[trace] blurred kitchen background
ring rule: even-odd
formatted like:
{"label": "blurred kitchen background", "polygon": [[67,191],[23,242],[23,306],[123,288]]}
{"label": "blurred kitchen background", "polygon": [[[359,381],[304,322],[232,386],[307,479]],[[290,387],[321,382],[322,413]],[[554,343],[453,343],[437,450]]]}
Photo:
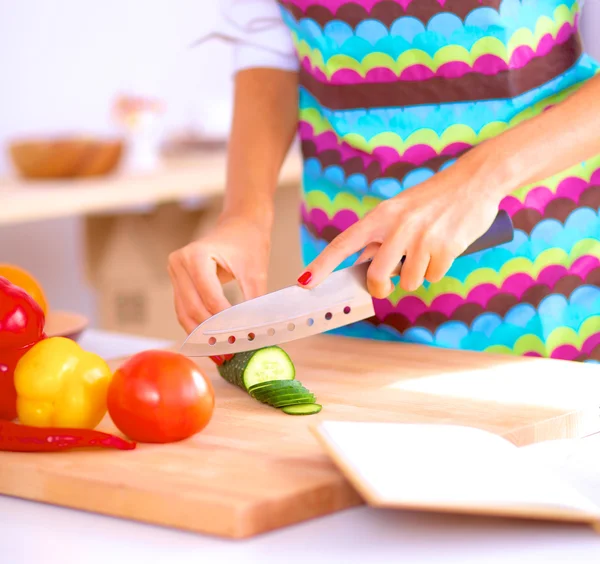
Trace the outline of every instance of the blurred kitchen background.
{"label": "blurred kitchen background", "polygon": [[[177,337],[166,270],[166,258],[170,247],[176,247],[208,227],[218,209],[224,178],[224,146],[232,114],[231,47],[216,40],[192,50],[190,43],[210,29],[219,16],[219,0],[52,0],[0,0],[0,263],[18,264],[33,273],[43,286],[52,309],[76,312],[87,317],[93,326],[160,337]],[[114,171],[91,180],[55,181],[49,184],[20,178],[8,153],[8,144],[18,139],[68,136],[125,137],[136,149],[121,156]],[[296,201],[299,175],[298,162],[291,162],[279,204],[282,211],[277,229],[290,234],[285,245],[274,249],[271,287],[280,287],[297,274],[298,262]],[[585,0],[582,23],[587,52],[600,59],[600,0]],[[77,201],[101,200],[104,181],[110,210],[97,203],[92,211],[80,211]],[[29,209],[16,213],[8,202],[9,193],[30,198]],[[130,200],[135,190],[160,195],[154,203],[149,195],[143,203],[118,203],[118,195]],[[61,212],[49,213],[48,197],[54,190]],[[125,112],[118,121],[114,105],[121,95],[143,99],[120,98]],[[204,197],[193,197],[195,178],[203,187]],[[163,192],[172,188],[178,193],[169,202]],[[37,207],[35,194],[44,196]],[[158,161],[153,160],[157,146],[160,153]],[[178,229],[165,227],[172,221]]]}

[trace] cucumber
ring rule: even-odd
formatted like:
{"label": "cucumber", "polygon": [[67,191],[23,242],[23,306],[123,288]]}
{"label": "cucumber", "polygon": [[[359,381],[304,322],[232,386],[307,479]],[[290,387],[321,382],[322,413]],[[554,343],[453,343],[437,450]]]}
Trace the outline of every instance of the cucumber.
{"label": "cucumber", "polygon": [[282,398],[268,404],[273,407],[280,408],[297,404],[301,404],[305,405],[312,404],[314,405],[316,400],[315,396],[311,394],[310,396],[303,395],[299,397],[295,397]]}
{"label": "cucumber", "polygon": [[257,350],[238,353],[218,367],[219,374],[228,382],[248,392],[251,387],[261,383],[273,381],[294,380],[295,376],[295,368],[290,358],[284,350],[276,346],[269,346]]}
{"label": "cucumber", "polygon": [[315,402],[316,396],[295,379],[295,368],[290,358],[284,350],[277,346],[269,346],[257,350],[238,353],[218,366],[218,372],[227,382],[240,388],[249,394],[255,400],[281,410],[285,413],[292,415],[306,415],[318,413],[323,407]]}
{"label": "cucumber", "polygon": [[260,395],[280,391],[301,389],[305,387],[297,380],[277,380],[275,381],[267,382],[250,387],[248,391],[251,395]]}
{"label": "cucumber", "polygon": [[308,389],[301,385],[294,386],[282,386],[274,388],[269,387],[269,388],[262,389],[254,392],[250,392],[250,395],[256,399],[259,399],[272,396],[293,393],[310,393]]}
{"label": "cucumber", "polygon": [[300,383],[295,380],[272,380],[274,381],[269,381],[256,384],[250,387],[247,391],[251,394],[255,393],[266,388],[270,388],[271,386],[276,387],[274,386],[282,383],[285,384]]}
{"label": "cucumber", "polygon": [[312,403],[313,404],[305,403],[301,404],[290,405],[280,408],[285,413],[291,415],[309,415],[319,413],[323,407],[320,404]]}
{"label": "cucumber", "polygon": [[271,394],[263,396],[254,396],[255,400],[270,404],[275,401],[283,399],[287,397],[304,397],[309,398],[315,396],[308,390],[305,389],[301,390],[293,390],[280,393]]}
{"label": "cucumber", "polygon": [[258,398],[254,398],[258,401],[272,405],[281,401],[293,399],[305,399],[304,403],[314,403],[315,395],[307,391],[305,392],[293,392]]}

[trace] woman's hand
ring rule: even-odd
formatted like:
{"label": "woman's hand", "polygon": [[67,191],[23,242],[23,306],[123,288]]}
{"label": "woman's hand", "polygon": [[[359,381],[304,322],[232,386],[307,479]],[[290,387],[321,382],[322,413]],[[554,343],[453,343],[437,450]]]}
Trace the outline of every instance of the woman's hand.
{"label": "woman's hand", "polygon": [[168,269],[173,286],[175,307],[179,322],[189,335],[201,321],[231,306],[223,292],[222,284],[236,279],[246,300],[265,294],[270,247],[270,228],[268,224],[256,222],[241,216],[222,218],[210,234],[172,253],[169,258]]}
{"label": "woman's hand", "polygon": [[562,102],[538,115],[471,149],[453,165],[424,182],[379,205],[367,216],[337,237],[309,266],[297,282],[309,288],[321,283],[345,258],[366,247],[359,260],[374,257],[368,273],[368,288],[374,297],[385,298],[393,289],[390,274],[403,255],[407,257],[402,269],[400,285],[405,290],[414,292],[426,279],[431,282],[439,281],[449,269],[454,259],[491,226],[502,198],[521,186],[528,186],[600,154],[600,75],[596,75]]}
{"label": "woman's hand", "polygon": [[175,308],[179,322],[189,335],[200,322],[230,306],[221,285],[236,279],[246,300],[256,297],[265,292],[274,210],[274,196],[281,167],[295,134],[297,121],[298,73],[269,68],[249,68],[236,72],[233,121],[228,143],[227,182],[222,217],[215,229],[207,236],[184,247],[170,255],[168,267],[174,291]]}
{"label": "woman's hand", "polygon": [[384,298],[390,295],[394,287],[391,281],[392,273],[405,254],[406,259],[401,271],[400,286],[407,291],[414,291],[422,285],[425,279],[432,283],[441,280],[450,268],[455,258],[464,252],[470,244],[486,232],[495,219],[502,196],[500,190],[478,184],[476,175],[468,171],[474,164],[463,161],[437,174],[427,181],[379,204],[361,220],[336,237],[310,265],[297,281],[308,288],[318,285],[348,257],[364,249],[357,262],[373,258],[368,271],[368,289],[374,298]]}

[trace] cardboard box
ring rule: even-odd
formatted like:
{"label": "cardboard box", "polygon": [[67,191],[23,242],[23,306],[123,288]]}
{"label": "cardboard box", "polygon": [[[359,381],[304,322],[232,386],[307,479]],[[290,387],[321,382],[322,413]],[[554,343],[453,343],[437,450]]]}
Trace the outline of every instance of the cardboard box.
{"label": "cardboard box", "polygon": [[[173,292],[167,269],[168,257],[170,253],[202,235],[214,225],[222,206],[221,198],[186,206],[177,203],[161,205],[153,209],[107,216],[89,216],[86,221],[86,274],[97,295],[99,328],[107,330],[165,339],[181,340],[186,336],[177,320],[173,303]],[[272,256],[268,279],[269,292],[293,283],[301,268],[299,236],[299,186],[281,186],[276,199],[276,220],[273,236]],[[225,286],[225,293],[233,304],[243,299],[236,283]]]}

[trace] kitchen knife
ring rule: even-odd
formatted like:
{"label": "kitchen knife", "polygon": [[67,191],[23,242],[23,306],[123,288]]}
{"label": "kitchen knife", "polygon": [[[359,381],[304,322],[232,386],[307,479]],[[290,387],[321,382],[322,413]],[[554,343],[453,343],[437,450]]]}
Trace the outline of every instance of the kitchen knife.
{"label": "kitchen knife", "polygon": [[[230,354],[279,344],[321,333],[372,317],[374,313],[373,299],[367,288],[367,272],[370,261],[337,270],[313,290],[294,285],[233,306],[211,317],[202,323],[186,338],[180,352],[191,357],[197,357]],[[471,245],[461,256],[476,253],[511,241],[514,235],[512,222],[507,212],[501,211],[488,231]],[[404,257],[396,270],[396,276],[400,272]]]}

